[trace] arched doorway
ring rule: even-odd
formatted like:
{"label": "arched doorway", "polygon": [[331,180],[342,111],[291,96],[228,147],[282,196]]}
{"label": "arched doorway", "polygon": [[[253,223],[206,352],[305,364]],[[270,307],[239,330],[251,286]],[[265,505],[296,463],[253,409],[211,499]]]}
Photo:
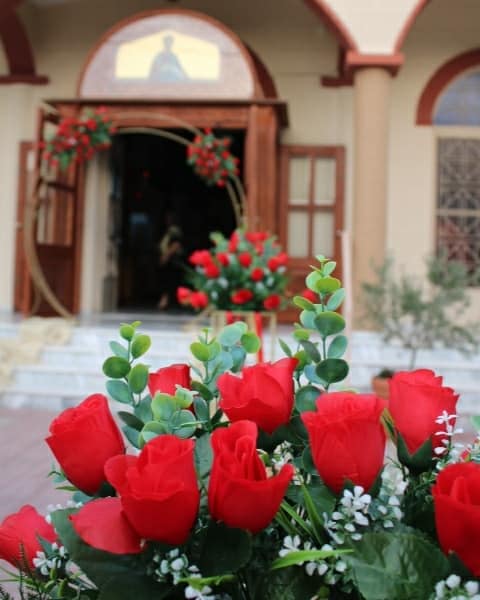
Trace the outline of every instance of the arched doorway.
{"label": "arched doorway", "polygon": [[[87,107],[104,106],[117,129],[120,139],[123,129],[135,127],[170,128],[178,120],[198,128],[213,128],[216,134],[230,133],[240,146],[243,159],[243,179],[247,192],[246,202],[251,228],[278,229],[277,184],[277,144],[279,129],[287,123],[286,105],[274,97],[275,87],[264,65],[235,35],[220,23],[205,15],[185,10],[157,10],[136,15],[120,23],[105,34],[90,54],[79,79],[78,96],[72,99],[47,100],[58,117],[76,117]],[[37,248],[42,266],[50,285],[68,310],[75,313],[85,309],[82,299],[82,286],[87,278],[84,263],[86,238],[84,206],[89,202],[91,165],[86,170],[80,165],[69,176],[69,182],[55,182],[48,191],[47,218],[52,218],[51,231],[69,231],[70,235],[37,240]],[[24,312],[29,312],[33,302],[32,286],[24,285],[22,304]],[[41,131],[50,118],[45,112],[40,111]],[[57,211],[58,196],[64,199],[62,206],[68,205],[68,210]],[[41,312],[48,313],[48,306],[41,305]],[[106,202],[107,198],[97,198],[95,202]],[[97,301],[96,310],[104,308]],[[109,241],[105,232],[105,247]]]}

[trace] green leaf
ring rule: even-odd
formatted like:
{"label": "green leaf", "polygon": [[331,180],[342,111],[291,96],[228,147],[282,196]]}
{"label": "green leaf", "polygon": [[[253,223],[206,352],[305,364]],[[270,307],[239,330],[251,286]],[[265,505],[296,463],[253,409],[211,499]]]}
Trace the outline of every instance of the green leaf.
{"label": "green leaf", "polygon": [[348,338],[343,335],[339,335],[333,339],[328,348],[327,353],[327,358],[338,358],[342,357],[346,350],[348,343]]}
{"label": "green leaf", "polygon": [[433,467],[433,451],[431,438],[428,438],[412,456],[409,451],[407,446],[401,434],[397,431],[397,452],[399,461],[415,474],[419,474],[431,470]]}
{"label": "green leaf", "polygon": [[128,349],[123,346],[119,343],[115,341],[111,341],[109,344],[110,347],[115,356],[128,360],[129,356]]}
{"label": "green leaf", "polygon": [[193,342],[190,346],[190,350],[193,356],[198,360],[202,362],[208,362],[210,359],[210,353],[209,349],[207,345],[200,342]]}
{"label": "green leaf", "polygon": [[360,593],[365,600],[405,599],[412,600],[424,600],[430,597],[436,582],[446,577],[449,572],[448,560],[439,549],[424,537],[417,534],[413,530],[405,532],[391,532],[365,533],[362,538],[355,546],[355,554],[345,556],[344,560],[350,565],[353,570],[354,579]]}
{"label": "green leaf", "polygon": [[313,362],[319,362],[321,359],[321,357],[317,347],[316,344],[313,343],[307,340],[301,340],[300,343],[309,357]]}
{"label": "green leaf", "polygon": [[330,311],[326,311],[319,314],[314,318],[314,326],[319,332],[324,339],[330,335],[337,334],[344,330],[345,326],[345,321],[343,317],[337,313]]}
{"label": "green leaf", "polygon": [[287,343],[283,340],[279,338],[278,342],[282,350],[287,357],[292,357],[292,352],[290,348]]}
{"label": "green leaf", "polygon": [[151,407],[152,398],[149,394],[141,399],[139,403],[135,406],[134,410],[134,414],[141,420],[145,423],[153,420],[153,415]]}
{"label": "green leaf", "polygon": [[195,394],[190,390],[179,386],[176,390],[174,398],[176,402],[177,407],[181,409],[185,409],[191,407],[193,403]]}
{"label": "green leaf", "polygon": [[314,306],[311,301],[301,296],[295,296],[293,299],[294,304],[303,310],[312,311],[314,311]]}
{"label": "green leaf", "polygon": [[135,448],[139,448],[140,447],[140,443],[139,432],[135,429],[132,428],[127,425],[126,425],[122,427],[122,430],[124,434],[127,439]]}
{"label": "green leaf", "polygon": [[309,340],[311,333],[308,329],[300,328],[300,327],[296,329],[295,329],[293,333],[293,337],[297,340],[299,341],[304,340]]}
{"label": "green leaf", "polygon": [[128,341],[131,341],[135,334],[135,329],[136,328],[131,325],[125,324],[120,327],[120,334],[122,338]]}
{"label": "green leaf", "polygon": [[171,395],[160,393],[156,393],[152,401],[151,407],[154,418],[157,420],[169,421],[172,416],[177,409],[177,405],[175,399]]}
{"label": "green leaf", "polygon": [[332,358],[328,358],[318,364],[315,371],[318,377],[322,379],[327,385],[344,380],[348,375],[349,369],[347,362],[342,359]]}
{"label": "green leaf", "polygon": [[[307,329],[315,329],[315,324],[316,314],[313,312],[304,310],[300,314],[299,318],[302,325]],[[294,336],[295,334],[297,332],[294,332]]]}
{"label": "green leaf", "polygon": [[474,416],[470,418],[471,422],[471,423],[477,432],[480,432],[480,416]]}
{"label": "green leaf", "polygon": [[144,428],[144,423],[133,414],[125,411],[118,411],[118,415],[124,423],[133,429],[140,431]]}
{"label": "green leaf", "polygon": [[222,349],[221,350],[221,345],[215,340],[211,341],[207,346],[209,353],[209,360],[212,360],[218,356]]}
{"label": "green leaf", "polygon": [[213,454],[210,441],[210,435],[204,434],[196,440],[195,449],[195,462],[198,474],[203,480],[210,472],[213,460]]}
{"label": "green leaf", "polygon": [[175,412],[170,421],[170,425],[174,434],[183,439],[187,439],[193,435],[197,427],[197,422],[195,416],[191,411],[185,410],[181,410],[176,412]]}
{"label": "green leaf", "polygon": [[317,282],[315,290],[316,291],[321,294],[331,294],[337,290],[341,287],[341,283],[339,279],[333,277],[327,276],[328,277],[323,277]]}
{"label": "green leaf", "polygon": [[130,389],[134,393],[140,394],[147,386],[148,380],[149,371],[147,366],[142,364],[136,364],[131,370],[128,376],[128,380]]}
{"label": "green leaf", "polygon": [[330,550],[332,551],[324,550],[304,550],[302,551],[293,551],[281,558],[275,560],[272,564],[272,570],[280,569],[296,565],[301,565],[305,562],[315,561],[350,553],[353,551],[349,550]]}
{"label": "green leaf", "polygon": [[333,293],[330,297],[327,302],[326,307],[328,311],[335,311],[343,302],[345,298],[345,291],[342,287]]}
{"label": "green leaf", "polygon": [[195,414],[198,420],[207,422],[209,419],[209,408],[207,403],[204,399],[200,397],[196,397],[193,402],[194,406]]}
{"label": "green leaf", "polygon": [[146,443],[152,439],[161,435],[169,433],[168,429],[167,424],[156,421],[151,421],[145,425],[140,433],[140,440]]}
{"label": "green leaf", "polygon": [[304,450],[302,455],[302,459],[303,467],[307,473],[318,475],[318,473],[314,463],[313,460],[310,447],[307,446]]}
{"label": "green leaf", "polygon": [[155,582],[145,574],[145,569],[141,555],[118,555],[98,550],[84,543],[74,530],[68,517],[75,511],[67,510],[62,510],[52,513],[52,522],[63,544],[67,549],[71,559],[102,592],[97,599],[108,600],[131,600],[131,590],[134,589],[137,598],[165,598],[169,589],[162,585]]}
{"label": "green leaf", "polygon": [[303,371],[305,376],[308,380],[310,383],[314,383],[320,385],[325,385],[325,383],[322,379],[317,376],[316,371],[316,366],[312,364],[309,364],[304,367]]}
{"label": "green leaf", "polygon": [[317,291],[316,287],[318,283],[322,278],[322,274],[317,270],[312,270],[306,278],[305,282],[307,287],[311,290],[315,292],[317,292]]}
{"label": "green leaf", "polygon": [[213,395],[209,388],[202,383],[198,381],[192,381],[191,384],[191,389],[199,393],[205,400],[209,401],[213,399]]}
{"label": "green leaf", "polygon": [[201,553],[198,566],[203,576],[208,576],[221,575],[227,573],[234,573],[247,564],[250,559],[252,551],[251,536],[244,530],[230,528],[223,524],[211,521],[206,532],[203,540]]}
{"label": "green leaf", "polygon": [[335,270],[336,266],[336,262],[334,261],[330,261],[326,263],[325,263],[322,268],[322,273],[324,276],[328,276]]}
{"label": "green leaf", "polygon": [[230,325],[225,326],[220,332],[218,336],[218,341],[223,345],[221,346],[229,347],[234,345],[240,341],[242,337],[246,332],[246,330],[242,330],[243,328],[238,326],[241,322],[237,322]]}
{"label": "green leaf", "polygon": [[105,375],[113,379],[120,379],[126,377],[130,371],[130,363],[126,359],[114,356],[106,359],[104,363],[102,368]]}
{"label": "green leaf", "polygon": [[316,596],[320,586],[318,578],[308,576],[304,569],[305,568],[293,566],[265,573],[263,579],[260,583],[255,591],[254,600],[306,600]]}
{"label": "green leaf", "polygon": [[316,401],[320,395],[320,390],[313,386],[305,386],[297,390],[295,397],[295,405],[297,409],[300,413],[307,411],[315,411]]}
{"label": "green leaf", "polygon": [[106,383],[106,388],[109,395],[115,400],[122,403],[129,404],[133,404],[133,397],[131,392],[128,386],[125,382],[117,380],[108,380]]}
{"label": "green leaf", "polygon": [[131,353],[134,358],[137,358],[145,354],[149,349],[151,345],[151,338],[147,335],[141,334],[136,336],[135,336],[131,345]]}
{"label": "green leaf", "polygon": [[251,332],[246,332],[248,333],[243,334],[240,341],[243,347],[247,353],[251,354],[255,354],[260,350],[261,346],[261,342],[259,338],[255,333]]}

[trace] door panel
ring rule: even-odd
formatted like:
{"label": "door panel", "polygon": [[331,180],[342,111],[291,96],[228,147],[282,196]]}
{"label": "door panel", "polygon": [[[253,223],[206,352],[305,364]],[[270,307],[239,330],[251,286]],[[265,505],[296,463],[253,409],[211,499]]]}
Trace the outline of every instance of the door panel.
{"label": "door panel", "polygon": [[[292,296],[298,294],[305,289],[305,279],[317,254],[322,254],[337,261],[337,276],[341,278],[341,245],[338,233],[343,227],[344,181],[344,147],[300,146],[282,146],[281,151],[281,173],[280,188],[281,192],[280,233],[281,242],[289,256],[289,280],[288,291]],[[280,317],[283,322],[295,321],[298,316],[298,310],[292,307],[282,312]]]}

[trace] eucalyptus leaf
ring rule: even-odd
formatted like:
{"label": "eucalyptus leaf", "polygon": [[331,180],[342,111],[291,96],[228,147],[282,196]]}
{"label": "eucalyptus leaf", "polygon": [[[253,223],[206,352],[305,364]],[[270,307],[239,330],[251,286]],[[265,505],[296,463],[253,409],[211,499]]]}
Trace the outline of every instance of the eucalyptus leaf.
{"label": "eucalyptus leaf", "polygon": [[118,411],[118,415],[124,423],[133,429],[140,431],[144,428],[144,423],[133,414],[125,411]]}
{"label": "eucalyptus leaf", "polygon": [[316,371],[317,376],[327,383],[327,385],[339,382],[343,380],[347,377],[349,371],[349,367],[345,360],[334,358],[329,358],[317,364]]}
{"label": "eucalyptus leaf", "polygon": [[213,395],[211,391],[202,383],[198,381],[192,381],[191,384],[191,388],[202,396],[205,400],[209,401],[213,399]]}
{"label": "eucalyptus leaf", "polygon": [[255,354],[260,350],[261,346],[261,342],[259,338],[255,333],[251,332],[247,332],[241,336],[240,342],[247,353],[251,354]]}
{"label": "eucalyptus leaf", "polygon": [[149,394],[141,399],[139,403],[134,407],[134,414],[141,420],[145,423],[153,420],[153,415],[151,407],[152,398]]}
{"label": "eucalyptus leaf", "polygon": [[326,276],[318,280],[315,287],[315,291],[321,294],[331,294],[337,290],[341,287],[341,283],[339,279],[330,276]]}
{"label": "eucalyptus leaf", "polygon": [[301,340],[300,343],[309,357],[313,362],[319,362],[321,359],[321,357],[317,347],[315,344],[307,340]]}
{"label": "eucalyptus leaf", "polygon": [[126,348],[118,342],[112,340],[109,344],[110,347],[115,356],[128,360],[129,356],[128,349]]}
{"label": "eucalyptus leaf", "polygon": [[113,356],[106,359],[102,367],[103,373],[108,377],[115,379],[121,379],[127,376],[130,371],[131,367],[129,361],[123,358],[115,356]]}
{"label": "eucalyptus leaf", "polygon": [[122,338],[128,341],[131,341],[135,334],[135,329],[132,325],[124,324],[120,327],[120,334]]}
{"label": "eucalyptus leaf", "polygon": [[344,354],[346,350],[348,343],[348,338],[343,335],[337,335],[332,341],[329,346],[327,350],[327,358],[341,358]]}
{"label": "eucalyptus leaf", "polygon": [[336,311],[343,302],[345,298],[345,289],[339,288],[330,296],[327,302],[326,307],[328,311]]}
{"label": "eucalyptus leaf", "polygon": [[122,430],[124,434],[127,439],[135,448],[139,448],[140,446],[140,440],[139,433],[136,429],[132,428],[127,425],[126,425],[122,427]]}
{"label": "eucalyptus leaf", "polygon": [[290,348],[286,342],[284,340],[280,339],[278,341],[281,348],[284,353],[287,357],[292,357],[292,352]]}
{"label": "eucalyptus leaf", "polygon": [[315,329],[315,322],[316,314],[313,312],[304,310],[300,314],[299,318],[302,325],[307,329]]}
{"label": "eucalyptus leaf", "polygon": [[134,393],[140,394],[147,387],[149,371],[147,366],[142,364],[136,364],[131,370],[128,376],[128,380],[130,389]]}
{"label": "eucalyptus leaf", "polygon": [[172,416],[177,409],[177,404],[174,397],[167,394],[157,393],[152,400],[151,406],[153,415],[156,420],[169,421]]}
{"label": "eucalyptus leaf", "polygon": [[198,474],[203,479],[209,474],[213,460],[213,453],[210,441],[210,435],[205,434],[196,439],[195,448],[195,462]]}
{"label": "eucalyptus leaf", "polygon": [[190,346],[190,350],[193,356],[198,360],[202,362],[208,362],[210,359],[210,352],[207,345],[203,343],[199,342],[193,342]]}
{"label": "eucalyptus leaf", "polygon": [[134,358],[138,358],[144,354],[148,351],[151,345],[151,338],[147,335],[141,334],[135,336],[132,342],[131,347],[131,353]]}
{"label": "eucalyptus leaf", "polygon": [[340,315],[332,311],[326,311],[317,315],[314,319],[314,326],[319,332],[324,339],[330,335],[338,334],[343,331],[345,327],[345,319]]}
{"label": "eucalyptus leaf", "polygon": [[298,389],[295,395],[295,406],[299,412],[311,411],[315,411],[316,405],[316,401],[320,395],[320,390],[313,386],[305,386]]}
{"label": "eucalyptus leaf", "polygon": [[207,422],[209,419],[209,408],[207,402],[202,398],[197,396],[193,402],[195,414],[198,420]]}
{"label": "eucalyptus leaf", "polygon": [[293,302],[295,305],[303,310],[312,311],[314,310],[313,304],[307,299],[301,296],[296,296],[293,298]]}
{"label": "eucalyptus leaf", "polygon": [[239,328],[239,322],[237,322],[232,324],[225,326],[220,332],[218,336],[218,341],[225,347],[229,347],[234,345],[240,341],[245,332],[241,326]]}
{"label": "eucalyptus leaf", "polygon": [[337,262],[333,261],[328,261],[323,265],[322,269],[322,273],[324,276],[328,276],[335,270]]}
{"label": "eucalyptus leaf", "polygon": [[106,383],[106,388],[109,395],[115,400],[122,403],[127,404],[133,404],[133,397],[128,385],[125,382],[117,380],[108,380]]}

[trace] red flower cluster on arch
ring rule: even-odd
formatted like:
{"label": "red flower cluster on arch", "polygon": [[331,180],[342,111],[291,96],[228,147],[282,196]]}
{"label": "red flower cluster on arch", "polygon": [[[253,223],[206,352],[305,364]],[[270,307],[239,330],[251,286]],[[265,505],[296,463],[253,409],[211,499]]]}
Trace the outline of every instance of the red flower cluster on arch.
{"label": "red flower cluster on arch", "polygon": [[239,175],[239,159],[233,156],[230,150],[231,141],[228,137],[220,138],[216,138],[211,129],[207,127],[203,133],[197,134],[192,142],[187,148],[187,160],[188,164],[193,166],[195,173],[203,179],[210,185],[216,185],[219,187],[224,187],[229,177]]}
{"label": "red flower cluster on arch", "polygon": [[55,133],[40,144],[44,159],[50,166],[55,167],[59,166],[61,170],[66,170],[72,162],[83,163],[91,159],[97,152],[108,149],[111,145],[111,136],[116,131],[104,107],[100,107],[95,110],[87,109],[81,117],[65,117],[59,123]]}

